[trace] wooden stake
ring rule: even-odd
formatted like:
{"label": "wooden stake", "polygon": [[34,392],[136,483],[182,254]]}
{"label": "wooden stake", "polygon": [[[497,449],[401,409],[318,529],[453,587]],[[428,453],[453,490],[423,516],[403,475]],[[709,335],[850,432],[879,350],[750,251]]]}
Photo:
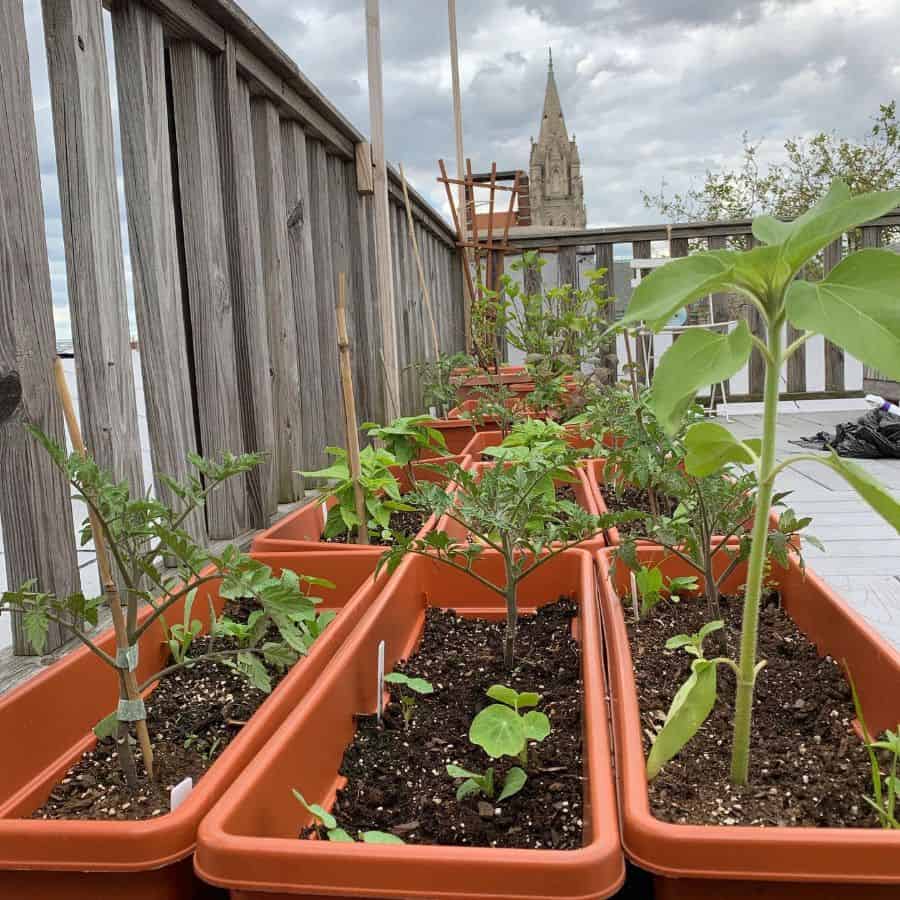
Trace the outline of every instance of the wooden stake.
{"label": "wooden stake", "polygon": [[[111,613],[118,649],[127,649],[129,645],[126,624],[119,599],[118,589],[112,574],[102,525],[90,507],[88,512],[100,576]],[[57,357],[54,366],[55,381],[72,445],[79,455],[86,457],[87,453],[66,379],[61,359]],[[154,756],[147,727],[146,720],[138,720],[135,724],[148,776],[153,779]],[[140,699],[134,672],[122,669],[121,674],[128,701]]]}
{"label": "wooden stake", "polygon": [[390,225],[390,213],[384,142],[382,60],[379,0],[366,0],[367,45],[370,124],[374,171],[374,208],[376,259],[376,286],[382,324],[382,339],[385,362],[385,414],[388,422],[399,417],[399,372],[396,315],[393,292],[393,267]]}
{"label": "wooden stake", "polygon": [[342,270],[338,275],[338,294],[336,308],[337,331],[339,354],[341,383],[347,440],[348,465],[353,483],[356,512],[359,520],[358,531],[358,544],[369,544],[367,524],[367,513],[360,479],[361,473],[358,427],[353,390],[353,386],[349,339],[346,320],[346,276]]}
{"label": "wooden stake", "polygon": [[458,211],[454,203],[443,158],[438,160],[442,178],[438,180],[444,183],[453,220],[457,233],[458,239],[457,243],[463,275],[463,282],[466,295],[465,299],[466,329],[466,348],[469,353],[472,349],[471,312],[471,307],[474,297],[474,290],[468,256],[464,249],[467,245],[463,232],[460,216],[464,207],[460,206]]}
{"label": "wooden stake", "polygon": [[[450,54],[457,166],[457,175],[460,182],[464,177],[463,122],[462,118],[458,52],[458,41],[455,0],[448,0],[448,19],[450,46]],[[472,346],[471,308],[474,298],[474,293],[470,289],[464,301],[464,322],[467,350],[471,352]],[[461,215],[464,208],[465,194],[464,184],[458,186],[458,207]],[[463,249],[461,254],[467,272],[469,268],[469,254]],[[465,240],[464,234],[458,223],[458,237],[461,242]],[[470,286],[470,276],[464,282],[464,286]]]}
{"label": "wooden stake", "polygon": [[403,167],[401,162],[399,169],[403,190],[410,235],[417,266],[419,280],[429,318],[433,341],[435,357],[436,361],[440,356],[440,345],[429,292],[422,263],[415,231],[415,225],[408,191],[408,187]]}

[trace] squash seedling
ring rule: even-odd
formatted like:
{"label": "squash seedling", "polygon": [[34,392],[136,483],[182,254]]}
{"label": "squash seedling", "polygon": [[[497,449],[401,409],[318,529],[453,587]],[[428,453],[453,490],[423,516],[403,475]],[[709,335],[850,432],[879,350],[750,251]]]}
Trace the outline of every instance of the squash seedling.
{"label": "squash seedling", "polygon": [[[21,612],[27,638],[39,652],[45,644],[49,623],[59,623],[119,676],[119,706],[94,728],[99,738],[115,735],[120,766],[129,786],[137,785],[136,765],[129,736],[130,725],[147,720],[142,693],[162,678],[185,667],[213,661],[231,664],[257,687],[271,689],[262,658],[275,665],[291,665],[306,649],[309,626],[318,624],[315,599],[302,592],[297,574],[287,572],[275,578],[271,569],[230,545],[216,553],[198,546],[181,526],[192,512],[202,506],[212,491],[229,478],[245,473],[261,462],[261,454],[224,455],[219,462],[193,455],[188,458],[198,473],[181,483],[164,476],[160,477],[181,503],[178,511],[153,498],[131,497],[126,483],[117,483],[87,455],[67,452],[35,427],[28,429],[48,453],[92,514],[80,531],[83,545],[92,539],[94,526],[101,531],[123,587],[122,594],[111,577],[100,597],[86,598],[81,592],[63,597],[40,591],[34,581],[0,595],[0,609]],[[194,593],[202,584],[221,580],[221,596],[252,598],[259,604],[258,620],[276,625],[280,640],[216,650],[212,641],[203,656],[191,657],[188,653],[198,631],[191,614]],[[179,628],[169,632],[172,663],[137,685],[134,677],[139,639],[175,604],[185,599],[185,619]],[[112,655],[81,627],[84,622],[96,627],[101,606],[117,606],[124,602],[123,641]],[[152,777],[152,745],[144,727],[141,741],[145,768]],[[162,560],[175,560],[174,574],[162,571]],[[144,602],[150,607],[139,622],[139,604]],[[307,582],[325,583],[307,576]],[[218,627],[213,616],[213,632]]]}
{"label": "squash seedling", "polygon": [[313,818],[324,831],[329,841],[345,843],[352,843],[357,841],[376,844],[406,844],[403,840],[395,835],[385,832],[373,830],[358,832],[358,837],[354,838],[344,829],[339,827],[335,816],[318,804],[309,804],[298,790],[292,788],[294,797]]}
{"label": "squash seedling", "polygon": [[[723,426],[710,422],[694,423],[685,435],[687,472],[699,477],[735,462],[754,468],[759,483],[749,556],[734,717],[731,780],[738,785],[748,781],[754,689],[758,670],[756,656],[769,516],[776,475],[800,461],[823,463],[841,476],[883,517],[900,532],[900,502],[858,466],[835,455],[794,454],[776,461],[776,430],[782,365],[811,337],[818,333],[891,379],[900,380],[900,318],[896,313],[900,290],[900,257],[888,250],[866,249],[848,255],[820,281],[797,280],[796,275],[827,246],[848,232],[900,206],[900,190],[850,196],[848,185],[837,179],[824,199],[790,223],[765,215],[753,220],[752,232],[761,245],[748,251],[717,250],[675,259],[651,272],[636,288],[620,326],[643,322],[658,332],[682,307],[713,292],[736,293],[748,299],[759,312],[766,334],[765,340],[751,333],[746,320],[726,335],[698,329],[685,333],[664,353],[654,373],[651,400],[657,419],[669,433],[674,433],[699,388],[730,378],[744,366],[756,347],[765,366],[762,439],[741,441]],[[801,334],[785,347],[785,332],[788,322]]]}
{"label": "squash seedling", "polygon": [[409,676],[403,673],[393,672],[384,677],[385,682],[400,685],[400,702],[404,723],[407,727],[412,719],[416,705],[415,694],[424,695],[431,694],[434,690],[433,685],[426,680],[421,678]]}

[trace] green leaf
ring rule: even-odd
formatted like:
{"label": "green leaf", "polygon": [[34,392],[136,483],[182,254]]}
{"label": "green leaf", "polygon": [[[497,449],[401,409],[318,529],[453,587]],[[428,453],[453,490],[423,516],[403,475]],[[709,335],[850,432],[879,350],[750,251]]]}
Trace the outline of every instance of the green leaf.
{"label": "green leaf", "polygon": [[519,710],[535,706],[540,702],[541,696],[540,694],[533,692],[522,692],[518,694],[516,705]]}
{"label": "green leaf", "polygon": [[693,638],[691,635],[683,634],[679,634],[669,638],[664,645],[666,649],[673,650],[678,649],[693,644]]}
{"label": "green leaf", "polygon": [[329,831],[337,828],[337,823],[334,816],[318,804],[309,804],[298,790],[292,789],[293,794],[298,801],[307,811],[311,815],[323,825]]}
{"label": "green leaf", "polygon": [[741,442],[724,426],[710,422],[700,422],[692,425],[686,433],[684,442],[687,453],[685,460],[685,468],[689,474],[699,477],[706,477],[718,471],[726,465],[732,463],[752,465],[755,461],[750,449],[756,450],[752,445],[748,446]]}
{"label": "green leaf", "polygon": [[282,668],[289,668],[297,661],[298,655],[292,648],[284,644],[273,642],[268,642],[262,645],[262,650],[265,660],[272,665]]}
{"label": "green leaf", "polygon": [[355,843],[353,838],[345,829],[337,827],[328,830],[327,833],[328,840],[334,842]]}
{"label": "green leaf", "polygon": [[900,533],[900,502],[881,484],[855,463],[849,462],[833,453],[831,457],[822,461],[843,477],[871,507]]}
{"label": "green leaf", "polygon": [[481,793],[482,791],[482,787],[476,779],[470,778],[458,786],[456,793],[456,800],[460,802],[470,795]]}
{"label": "green leaf", "polygon": [[103,718],[91,729],[99,741],[113,736],[117,733],[118,725],[118,721],[117,712],[114,711]]}
{"label": "green leaf", "polygon": [[525,731],[525,735],[528,740],[542,741],[550,734],[551,728],[550,721],[546,714],[541,712],[532,710],[525,714],[523,718],[523,723]]}
{"label": "green leaf", "polygon": [[462,768],[454,764],[448,764],[446,767],[447,774],[454,778],[470,778],[474,779],[482,777],[477,773],[472,772]]}
{"label": "green leaf", "polygon": [[785,300],[788,319],[799,328],[822,334],[868,365],[878,369],[891,379],[900,380],[900,256],[887,250],[867,249],[848,256],[820,282],[793,281],[787,291]]}
{"label": "green leaf", "polygon": [[379,844],[397,844],[404,845],[405,843],[402,839],[392,834],[380,831],[365,831],[360,833],[361,840],[366,843]]}
{"label": "green leaf", "polygon": [[668,433],[673,435],[678,429],[685,413],[700,388],[723,381],[740,370],[749,358],[752,347],[751,335],[747,322],[742,320],[733,332],[722,334],[697,328],[684,332],[662,356],[654,374],[650,401],[657,418]]}
{"label": "green leaf", "polygon": [[733,269],[736,254],[725,251],[717,251],[698,254],[674,260],[654,270],[642,280],[635,290],[622,320],[623,324],[645,321],[651,329],[658,330],[683,306],[726,285]]}
{"label": "green leaf", "polygon": [[43,652],[46,642],[50,621],[45,609],[41,607],[29,606],[24,611],[22,617],[23,628],[28,641],[38,653]]}
{"label": "green leaf", "polygon": [[523,719],[510,707],[494,703],[477,714],[470,727],[469,738],[471,742],[481,747],[493,758],[518,755],[525,745],[526,737]]}
{"label": "green leaf", "polygon": [[846,184],[839,179],[835,179],[828,194],[801,216],[789,223],[779,222],[769,217],[762,217],[753,222],[753,235],[769,244],[780,245],[781,255],[794,272],[825,246],[846,232],[884,215],[900,205],[900,190],[877,192],[851,196]]}
{"label": "green leaf", "polygon": [[711,712],[716,700],[716,662],[698,659],[692,663],[692,673],[675,695],[663,726],[652,745],[647,762],[647,777],[651,780],[658,774],[663,765],[677,755],[698,730]]}
{"label": "green leaf", "polygon": [[501,685],[493,685],[487,691],[487,696],[514,709],[517,708],[518,692],[511,688]]}
{"label": "green leaf", "polygon": [[519,767],[512,767],[507,773],[502,790],[497,800],[498,803],[512,796],[522,790],[527,780],[527,776],[523,769]]}

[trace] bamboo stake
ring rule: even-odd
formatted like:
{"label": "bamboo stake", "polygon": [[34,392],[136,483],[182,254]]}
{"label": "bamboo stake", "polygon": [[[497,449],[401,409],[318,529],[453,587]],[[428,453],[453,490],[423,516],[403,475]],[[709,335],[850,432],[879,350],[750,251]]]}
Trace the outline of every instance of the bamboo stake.
{"label": "bamboo stake", "polygon": [[454,203],[443,159],[439,159],[438,163],[442,176],[439,180],[444,183],[452,216],[457,233],[458,239],[457,243],[463,276],[463,282],[466,295],[465,301],[466,317],[466,346],[468,353],[472,350],[471,307],[475,295],[468,255],[464,249],[467,245],[463,233],[460,216],[463,210],[463,206],[459,206],[459,214]]}
{"label": "bamboo stake", "polygon": [[[118,648],[125,650],[129,644],[126,624],[119,599],[119,592],[112,574],[103,529],[93,510],[89,509],[89,516],[99,572],[111,614]],[[75,451],[84,458],[87,453],[60,357],[57,357],[54,366],[54,376],[68,430]],[[148,777],[154,778],[154,756],[147,727],[146,720],[138,720],[135,725]],[[119,673],[128,700],[140,699],[134,672],[123,668]]]}
{"label": "bamboo stake", "polygon": [[348,463],[353,484],[356,512],[359,520],[358,529],[358,543],[365,545],[369,543],[366,508],[360,480],[361,476],[360,453],[358,427],[354,398],[349,336],[347,331],[346,314],[346,274],[342,271],[338,275],[338,294],[336,308],[337,332],[340,363],[340,371],[347,442]]}
{"label": "bamboo stake", "polygon": [[415,231],[415,225],[408,191],[408,187],[402,163],[399,168],[403,190],[410,235],[418,272],[419,280],[429,318],[433,341],[435,357],[436,361],[440,356],[440,345],[429,291],[426,280]]}

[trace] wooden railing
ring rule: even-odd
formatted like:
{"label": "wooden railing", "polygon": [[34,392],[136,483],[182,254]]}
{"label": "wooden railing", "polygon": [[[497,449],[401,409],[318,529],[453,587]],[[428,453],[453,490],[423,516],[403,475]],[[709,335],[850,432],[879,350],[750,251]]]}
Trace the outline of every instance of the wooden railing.
{"label": "wooden railing", "polygon": [[[509,240],[516,251],[537,250],[557,256],[557,283],[579,283],[578,257],[589,253],[592,266],[606,268],[608,289],[611,296],[629,295],[631,286],[617,279],[615,261],[624,258],[616,253],[617,244],[630,247],[630,259],[641,260],[652,258],[654,241],[659,244],[657,255],[685,256],[696,249],[748,248],[754,245],[751,219],[728,221],[629,226],[567,231],[531,228],[511,229]],[[783,394],[788,397],[841,396],[862,393],[864,368],[835,345],[819,337],[810,340],[790,360],[783,375]],[[764,371],[761,355],[754,349],[747,370],[725,385],[734,399],[759,399],[762,395]],[[712,295],[716,321],[722,321],[734,316],[747,319],[752,332],[762,337],[763,325],[756,308],[745,302],[734,302],[726,295]],[[859,247],[878,247],[882,245],[884,229],[900,224],[899,210],[862,227],[852,238]],[[846,235],[827,246],[822,255],[822,268],[826,273],[840,262],[849,240]],[[672,338],[657,335],[655,349],[656,358]],[[701,314],[706,304],[697,303],[693,309]],[[798,336],[790,326],[788,341]],[[638,364],[644,362],[639,352]]]}
{"label": "wooden railing", "polygon": [[[381,421],[385,407],[382,327],[377,286],[370,148],[365,139],[232,0],[106,0],[112,19],[128,230],[147,424],[154,471],[183,478],[188,454],[266,450],[270,462],[217,495],[186,526],[200,540],[227,538],[267,524],[278,503],[297,499],[301,487],[294,470],[319,466],[325,445],[343,442],[334,306],[337,274],[345,271],[359,417]],[[64,424],[53,388],[54,328],[22,0],[3,0],[0,11],[0,201],[0,397],[13,398],[14,414],[0,419],[0,509],[10,586],[34,577],[46,590],[73,591],[78,583],[68,488],[20,424],[31,421],[62,442]],[[119,214],[103,9],[99,0],[54,0],[43,7],[81,420],[86,443],[99,462],[141,494],[143,483]],[[393,170],[389,176],[397,340],[403,410],[420,406],[414,364],[433,354],[399,181]],[[453,233],[422,197],[412,191],[414,223],[444,352],[463,348],[463,295]],[[16,648],[25,651],[25,641],[17,631]]]}

